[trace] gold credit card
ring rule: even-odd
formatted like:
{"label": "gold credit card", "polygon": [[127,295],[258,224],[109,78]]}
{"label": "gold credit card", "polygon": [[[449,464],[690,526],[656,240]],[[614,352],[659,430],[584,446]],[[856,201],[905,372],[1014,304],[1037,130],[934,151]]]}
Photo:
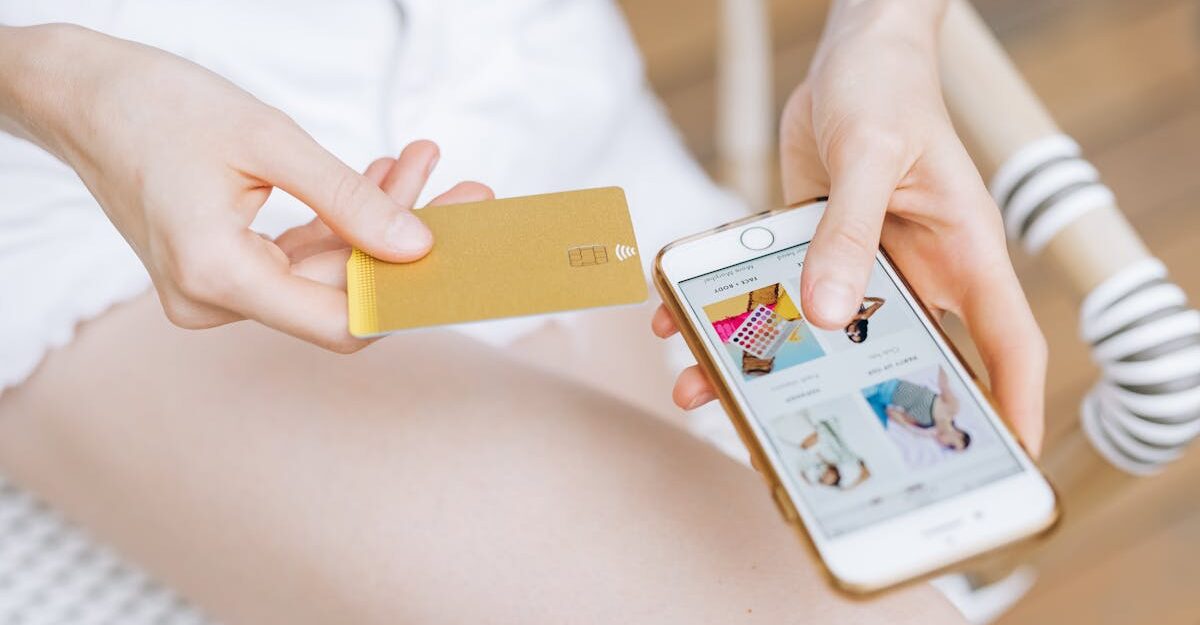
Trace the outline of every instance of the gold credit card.
{"label": "gold credit card", "polygon": [[642,302],[648,294],[624,192],[618,187],[603,188],[422,208],[417,213],[434,234],[434,247],[426,257],[411,263],[394,264],[380,261],[356,249],[346,267],[350,331],[356,337],[368,337],[403,329]]}

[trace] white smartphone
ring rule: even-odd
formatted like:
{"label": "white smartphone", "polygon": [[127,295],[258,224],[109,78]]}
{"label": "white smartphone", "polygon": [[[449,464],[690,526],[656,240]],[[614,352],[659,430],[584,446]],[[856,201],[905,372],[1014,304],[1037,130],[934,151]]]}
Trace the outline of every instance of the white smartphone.
{"label": "white smartphone", "polygon": [[823,200],[804,206],[755,216],[666,246],[655,261],[655,282],[696,357],[705,368],[786,520],[802,528],[836,585],[854,593],[867,593],[946,569],[965,560],[1050,529],[1058,518],[1056,493],[999,417],[984,391],[884,254],[878,254],[860,311],[845,328],[827,332],[808,323],[801,312],[799,282],[808,245],[825,208]]}

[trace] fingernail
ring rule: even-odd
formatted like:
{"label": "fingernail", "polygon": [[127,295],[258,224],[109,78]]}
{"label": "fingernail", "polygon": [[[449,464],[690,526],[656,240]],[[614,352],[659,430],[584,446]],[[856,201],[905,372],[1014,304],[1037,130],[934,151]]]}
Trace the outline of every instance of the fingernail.
{"label": "fingernail", "polygon": [[831,323],[849,317],[855,304],[853,292],[848,284],[826,279],[822,279],[815,284],[811,293],[813,308],[820,321]]}
{"label": "fingernail", "polygon": [[710,392],[703,392],[694,397],[688,405],[686,409],[691,410],[699,407],[715,399],[715,396]]}
{"label": "fingernail", "polygon": [[422,254],[432,246],[432,234],[419,218],[406,212],[397,216],[388,227],[386,234],[386,243],[394,251],[405,254]]}

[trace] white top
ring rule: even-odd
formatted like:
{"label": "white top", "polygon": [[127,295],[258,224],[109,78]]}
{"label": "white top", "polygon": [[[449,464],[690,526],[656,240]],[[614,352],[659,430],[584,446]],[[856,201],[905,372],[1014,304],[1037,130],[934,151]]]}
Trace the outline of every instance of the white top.
{"label": "white top", "polygon": [[[18,25],[64,20],[157,46],[203,64],[292,116],[324,146],[358,170],[381,155],[394,155],[409,141],[425,137],[439,142],[443,154],[421,202],[462,179],[480,180],[492,186],[500,197],[615,184],[626,188],[641,248],[650,252],[672,239],[738,217],[738,206],[718,193],[685,153],[644,85],[640,60],[616,8],[607,1],[480,0],[361,0],[345,3],[288,0],[191,2],[150,0],[97,0],[45,3],[0,1],[0,23]],[[26,378],[49,348],[67,344],[76,324],[150,288],[142,265],[70,169],[31,144],[0,133],[0,344],[0,392]],[[312,218],[309,208],[277,189],[255,222],[255,228],[272,236]],[[500,345],[543,323],[545,317],[475,324],[462,331]],[[648,267],[652,252],[640,256]]]}

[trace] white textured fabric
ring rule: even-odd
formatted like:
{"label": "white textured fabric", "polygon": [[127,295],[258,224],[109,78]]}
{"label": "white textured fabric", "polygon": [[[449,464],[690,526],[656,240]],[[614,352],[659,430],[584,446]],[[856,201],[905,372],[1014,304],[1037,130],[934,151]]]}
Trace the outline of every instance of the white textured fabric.
{"label": "white textured fabric", "polygon": [[[169,50],[212,69],[290,115],[336,155],[359,170],[379,155],[395,154],[407,141],[425,137],[439,142],[443,155],[423,200],[464,178],[487,182],[501,197],[610,184],[624,186],[647,267],[654,251],[671,239],[739,217],[743,208],[714,187],[687,154],[644,82],[639,59],[616,8],[606,0],[428,0],[332,2],[284,0],[186,2],[182,0],[0,0],[0,23],[19,25],[58,21],[74,23]],[[142,266],[70,169],[28,143],[0,134],[0,393],[26,378],[49,349],[69,343],[77,323],[147,290],[151,286]],[[204,620],[176,598],[10,484],[0,484],[0,623],[196,623]],[[312,218],[308,207],[276,191],[254,226],[273,235]],[[461,330],[491,343],[503,343],[544,323],[545,317],[475,324]],[[704,412],[698,431],[736,455],[745,456],[718,407]],[[565,314],[556,319],[573,327],[580,315]],[[675,362],[691,358],[676,344]]]}
{"label": "white textured fabric", "polygon": [[197,610],[135,568],[122,562],[116,554],[94,542],[83,532],[67,523],[42,503],[0,478],[0,623],[7,625],[196,625],[208,622]]}

